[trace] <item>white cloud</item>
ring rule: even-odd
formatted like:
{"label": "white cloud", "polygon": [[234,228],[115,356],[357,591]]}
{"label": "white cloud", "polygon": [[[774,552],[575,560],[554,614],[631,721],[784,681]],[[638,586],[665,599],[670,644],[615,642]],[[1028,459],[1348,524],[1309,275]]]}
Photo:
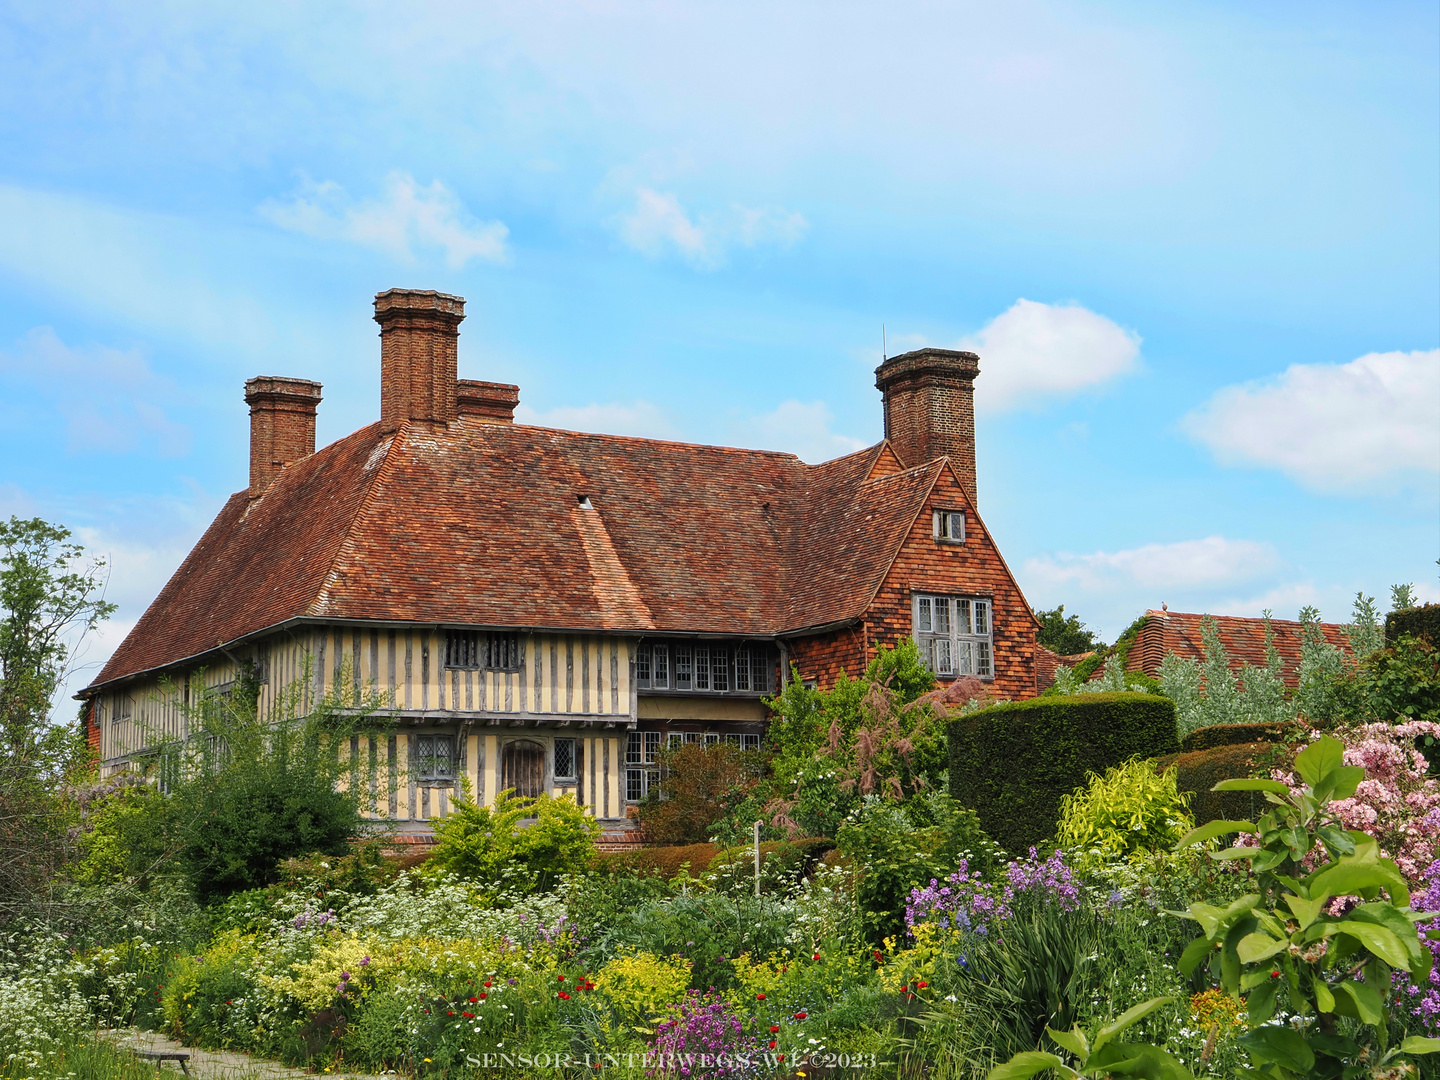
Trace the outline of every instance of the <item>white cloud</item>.
{"label": "white cloud", "polygon": [[976,406],[985,411],[998,411],[1040,399],[1070,394],[1137,370],[1141,343],[1139,335],[1077,304],[1054,305],[1021,299],[975,334],[960,341],[958,348],[979,353],[982,376]]}
{"label": "white cloud", "polygon": [[868,444],[861,440],[832,431],[833,416],[823,400],[807,404],[796,400],[789,400],[780,404],[774,411],[747,419],[736,425],[742,444],[792,453],[809,463],[818,463],[859,450]]}
{"label": "white cloud", "polygon": [[117,453],[143,451],[166,457],[183,456],[189,450],[190,432],[186,426],[169,418],[164,405],[177,397],[173,383],[152,371],[139,349],[122,350],[100,345],[68,347],[50,327],[37,327],[22,337],[14,349],[0,352],[0,379],[13,385],[29,387],[51,400],[65,422],[67,448],[74,453],[95,450]]}
{"label": "white cloud", "polygon": [[541,412],[522,403],[515,409],[515,418],[518,423],[577,431],[666,439],[678,438],[677,429],[666,413],[650,402],[638,401],[633,403],[592,403],[581,406],[561,406]]}
{"label": "white cloud", "polygon": [[506,241],[510,230],[501,222],[474,222],[459,199],[438,179],[425,187],[408,174],[396,172],[387,178],[382,199],[354,202],[340,185],[332,181],[316,183],[305,177],[299,189],[286,200],[268,200],[259,207],[260,214],[278,226],[317,238],[342,240],[385,252],[403,263],[415,262],[414,248],[437,248],[444,251],[447,264],[457,270],[473,259],[502,263],[508,256]]}
{"label": "white cloud", "polygon": [[809,226],[802,214],[777,208],[749,208],[733,205],[725,212],[700,214],[693,219],[675,195],[641,187],[636,192],[634,208],[617,219],[618,232],[623,242],[633,249],[652,258],[673,254],[697,269],[714,269],[724,264],[729,250],[736,246],[750,248],[766,245],[788,247],[799,241]]}
{"label": "white cloud", "polygon": [[1182,421],[1183,430],[1209,447],[1221,464],[1275,468],[1312,489],[1358,488],[1403,473],[1440,473],[1440,351],[1370,353],[1344,365],[1296,364],[1274,379],[1225,387]]}
{"label": "white cloud", "polygon": [[1203,539],[1148,545],[1126,550],[1085,554],[1060,553],[1030,558],[1024,565],[1026,581],[1035,581],[1043,590],[1063,586],[1091,593],[1136,586],[1142,589],[1201,590],[1227,586],[1251,580],[1276,568],[1279,559],[1270,544],[1214,536]]}

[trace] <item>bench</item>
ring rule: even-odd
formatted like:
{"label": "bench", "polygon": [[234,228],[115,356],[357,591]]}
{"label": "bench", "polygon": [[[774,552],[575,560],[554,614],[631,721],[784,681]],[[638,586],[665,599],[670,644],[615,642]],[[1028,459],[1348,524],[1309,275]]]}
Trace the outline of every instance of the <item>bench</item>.
{"label": "bench", "polygon": [[160,1071],[162,1063],[166,1061],[173,1061],[179,1064],[183,1074],[188,1077],[188,1069],[186,1064],[191,1054],[184,1052],[133,1050],[132,1053],[138,1058],[144,1060],[152,1060],[156,1063],[157,1075]]}

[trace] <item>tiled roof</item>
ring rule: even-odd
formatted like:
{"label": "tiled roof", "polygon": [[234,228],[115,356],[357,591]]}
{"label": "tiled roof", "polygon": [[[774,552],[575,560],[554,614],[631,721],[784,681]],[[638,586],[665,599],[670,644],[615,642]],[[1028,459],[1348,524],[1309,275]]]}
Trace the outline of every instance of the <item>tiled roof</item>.
{"label": "tiled roof", "polygon": [[1094,655],[1093,651],[1067,655],[1058,654],[1044,646],[1037,644],[1035,657],[1037,688],[1042,691],[1053,685],[1059,668],[1063,666],[1072,668],[1088,657]]}
{"label": "tiled roof", "polygon": [[258,501],[236,493],[104,668],[96,684],[172,664],[290,620],[304,618],[768,636],[849,620],[863,614],[944,466],[944,459],[904,470],[884,444],[812,467],[791,455],[490,423],[463,417],[437,432],[405,426],[390,434],[373,424],[286,468]]}
{"label": "tiled roof", "polygon": [[[1160,610],[1147,611],[1148,620],[1128,653],[1126,667],[1156,677],[1165,654],[1172,652],[1185,659],[1204,660],[1201,626],[1204,615]],[[1265,623],[1263,619],[1213,615],[1233,670],[1244,664],[1262,667],[1266,664]],[[1293,688],[1298,682],[1302,624],[1292,620],[1270,619],[1276,647],[1282,659],[1285,683]],[[1349,653],[1349,642],[1343,625],[1322,623],[1320,627],[1327,642]]]}

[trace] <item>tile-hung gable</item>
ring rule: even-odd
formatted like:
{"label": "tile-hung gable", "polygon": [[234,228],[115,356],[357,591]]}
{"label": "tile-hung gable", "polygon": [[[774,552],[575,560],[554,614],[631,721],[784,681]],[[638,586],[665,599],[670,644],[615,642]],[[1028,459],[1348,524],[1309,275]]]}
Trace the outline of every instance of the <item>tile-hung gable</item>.
{"label": "tile-hung gable", "polygon": [[1035,693],[1033,617],[974,506],[973,354],[928,349],[887,360],[876,373],[885,400],[886,442],[814,467],[788,454],[575,432],[515,424],[516,386],[457,379],[457,341],[464,301],[440,293],[392,290],[375,298],[382,343],[380,420],[316,452],[313,444],[319,383],[264,376],[245,385],[252,423],[250,487],[234,495],[83,696],[91,703],[91,734],[107,769],[134,768],[152,735],[184,734],[180,695],[233,681],[243,666],[263,673],[262,709],[302,676],[316,694],[347,684],[379,692],[400,719],[394,734],[361,737],[351,752],[377,764],[381,814],[417,831],[446,808],[463,777],[487,801],[502,789],[570,792],[615,830],[654,781],[658,747],[677,741],[725,741],[759,747],[769,718],[763,701],[792,675],[827,686],[841,670],[861,671],[879,645],[914,637],[942,678],[975,673],[1012,699]]}

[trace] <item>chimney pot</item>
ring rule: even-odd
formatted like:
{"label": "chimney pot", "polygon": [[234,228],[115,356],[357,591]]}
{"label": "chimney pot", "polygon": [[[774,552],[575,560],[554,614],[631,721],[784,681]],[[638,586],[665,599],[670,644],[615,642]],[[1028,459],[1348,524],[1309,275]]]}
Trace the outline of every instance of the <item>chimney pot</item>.
{"label": "chimney pot", "polygon": [[431,428],[444,427],[457,416],[457,349],[459,324],[464,318],[464,298],[429,290],[392,289],[375,295],[375,319],[381,328],[381,420],[385,430],[393,430],[407,421]]}
{"label": "chimney pot", "polygon": [[323,384],[309,380],[274,376],[258,376],[245,382],[245,401],[250,407],[251,422],[249,495],[252,500],[261,497],[283,468],[314,453],[316,414]]}
{"label": "chimney pot", "polygon": [[474,380],[459,380],[457,384],[457,409],[460,416],[471,417],[485,423],[513,423],[515,407],[519,404],[519,389],[518,385]]}
{"label": "chimney pot", "polygon": [[926,348],[891,357],[876,369],[876,385],[883,395],[885,436],[907,468],[947,456],[973,506],[976,494],[976,472],[973,382],[979,373],[979,357],[976,353],[930,348]]}

